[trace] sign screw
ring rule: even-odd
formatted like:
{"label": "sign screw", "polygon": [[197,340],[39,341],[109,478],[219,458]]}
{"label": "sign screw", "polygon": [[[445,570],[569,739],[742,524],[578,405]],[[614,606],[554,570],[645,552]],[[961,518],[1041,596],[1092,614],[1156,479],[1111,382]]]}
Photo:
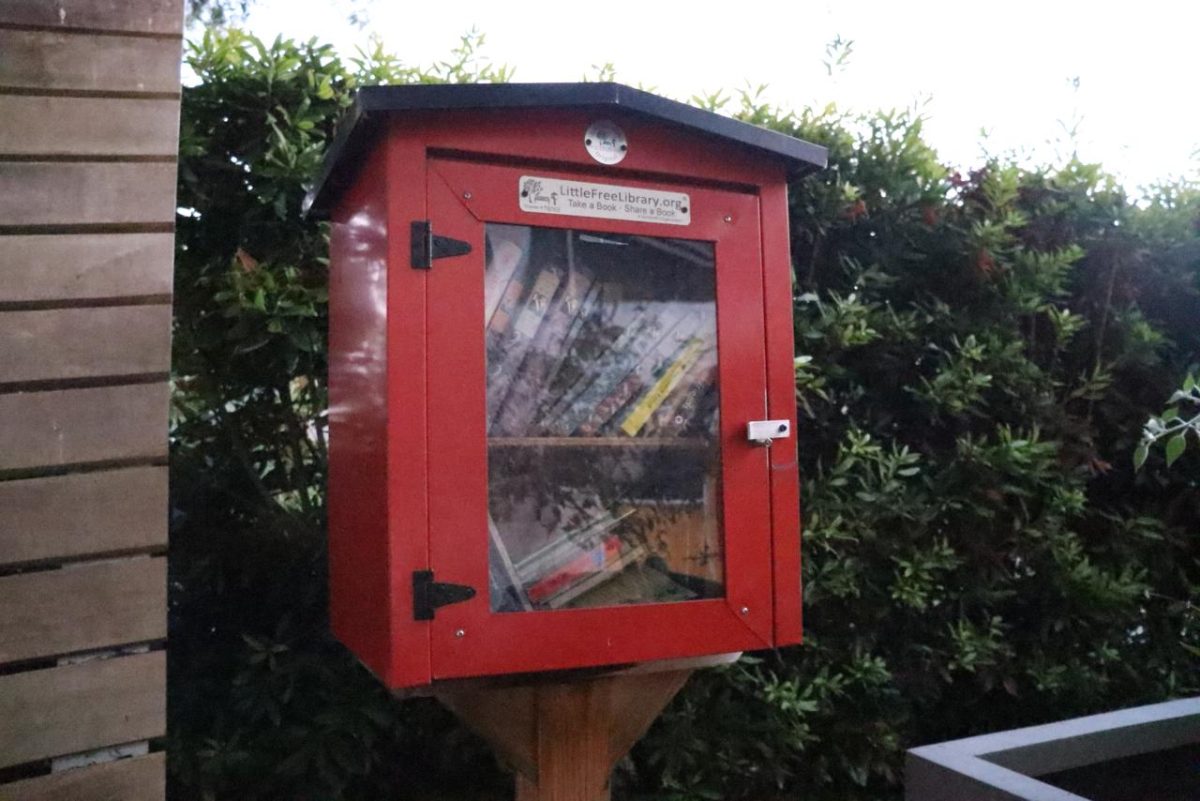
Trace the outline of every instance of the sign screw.
{"label": "sign screw", "polygon": [[733,219],[732,215],[725,215],[723,219],[725,223],[732,223]]}
{"label": "sign screw", "polygon": [[740,613],[743,617],[748,615],[750,611],[748,607],[744,606],[740,608]]}
{"label": "sign screw", "polygon": [[463,638],[465,635],[465,630],[460,628],[455,631],[454,636],[457,638]]}
{"label": "sign screw", "polygon": [[468,191],[464,191],[466,192],[463,192],[463,198],[469,201],[472,197],[472,193]]}

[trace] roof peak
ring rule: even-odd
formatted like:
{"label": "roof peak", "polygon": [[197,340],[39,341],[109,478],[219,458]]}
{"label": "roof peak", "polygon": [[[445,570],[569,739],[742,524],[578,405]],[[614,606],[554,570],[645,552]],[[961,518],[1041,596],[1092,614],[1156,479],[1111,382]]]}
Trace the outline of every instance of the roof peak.
{"label": "roof peak", "polygon": [[361,87],[352,106],[339,125],[337,136],[326,155],[322,173],[305,202],[306,213],[326,215],[343,191],[355,159],[361,157],[374,134],[372,119],[394,113],[422,111],[540,108],[618,107],[647,117],[662,120],[715,139],[732,142],[767,157],[782,160],[793,175],[826,166],[826,148],[787,135],[615,82],[583,82],[579,83],[519,83],[421,84]]}

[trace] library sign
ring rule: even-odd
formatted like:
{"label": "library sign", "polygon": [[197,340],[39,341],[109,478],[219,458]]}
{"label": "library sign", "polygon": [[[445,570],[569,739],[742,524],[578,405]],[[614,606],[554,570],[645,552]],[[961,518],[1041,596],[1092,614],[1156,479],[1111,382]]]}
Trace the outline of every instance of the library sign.
{"label": "library sign", "polygon": [[690,198],[687,193],[661,191],[626,186],[592,183],[537,176],[521,175],[518,184],[519,207],[527,212],[681,225],[688,225],[691,220]]}
{"label": "library sign", "polygon": [[309,213],[332,220],[329,275],[329,586],[332,632],[391,689],[447,695],[495,676],[520,685],[528,676],[638,665],[641,677],[677,669],[681,662],[795,644],[801,640],[800,542],[787,180],[824,165],[824,148],[617,84],[392,85],[359,89],[309,200]]}

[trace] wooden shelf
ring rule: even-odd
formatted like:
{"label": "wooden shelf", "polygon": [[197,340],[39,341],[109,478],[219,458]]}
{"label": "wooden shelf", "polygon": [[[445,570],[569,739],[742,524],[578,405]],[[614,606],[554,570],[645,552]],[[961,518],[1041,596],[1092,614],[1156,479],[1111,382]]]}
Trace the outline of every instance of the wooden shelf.
{"label": "wooden shelf", "polygon": [[541,447],[564,448],[658,448],[662,447],[688,449],[704,449],[711,446],[710,440],[698,437],[676,438],[672,437],[642,438],[616,437],[497,437],[487,439],[489,447]]}

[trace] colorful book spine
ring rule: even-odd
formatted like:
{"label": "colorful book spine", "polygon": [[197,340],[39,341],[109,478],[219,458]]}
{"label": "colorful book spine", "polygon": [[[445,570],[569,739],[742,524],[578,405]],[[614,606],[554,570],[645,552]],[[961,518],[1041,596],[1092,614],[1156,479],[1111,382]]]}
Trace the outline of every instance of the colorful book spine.
{"label": "colorful book spine", "polygon": [[[652,416],[641,432],[643,436],[679,436],[690,430],[709,431],[711,427],[698,418],[706,407],[706,399],[716,399],[717,366],[716,349],[709,347],[702,355]],[[715,404],[713,409],[708,414],[715,418]]]}
{"label": "colorful book spine", "polygon": [[676,387],[690,368],[695,364],[703,350],[703,339],[693,338],[677,359],[668,367],[654,384],[637,402],[620,424],[620,430],[630,437],[637,435],[653,413]]}
{"label": "colorful book spine", "polygon": [[572,585],[593,574],[604,571],[607,565],[619,558],[621,547],[621,537],[611,533],[590,549],[579,551],[571,561],[545,574],[525,587],[525,591],[530,601],[535,604],[541,604],[551,597],[560,594]]}
{"label": "colorful book spine", "polygon": [[642,306],[638,306],[638,313],[634,322],[626,327],[602,356],[591,364],[573,391],[554,413],[549,427],[552,434],[565,437],[575,432],[597,407],[635,367],[642,358],[659,341],[665,322]]}
{"label": "colorful book spine", "polygon": [[639,544],[625,550],[620,550],[615,553],[606,552],[606,561],[602,569],[592,571],[579,576],[563,584],[562,588],[546,597],[541,603],[551,608],[560,608],[599,586],[616,579],[626,567],[645,558],[647,554],[644,546]]}

